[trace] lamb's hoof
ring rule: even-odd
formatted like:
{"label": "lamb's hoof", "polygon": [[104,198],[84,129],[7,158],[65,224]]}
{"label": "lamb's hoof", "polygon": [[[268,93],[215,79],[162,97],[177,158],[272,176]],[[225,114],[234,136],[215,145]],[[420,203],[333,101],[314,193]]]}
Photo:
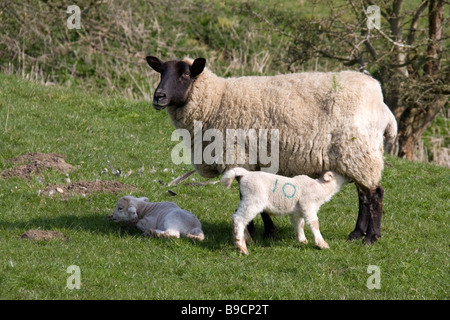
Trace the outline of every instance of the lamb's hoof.
{"label": "lamb's hoof", "polygon": [[363,232],[359,230],[354,230],[356,231],[351,232],[346,240],[351,241],[360,239],[366,234],[364,233]]}
{"label": "lamb's hoof", "polygon": [[156,232],[153,230],[147,229],[149,230],[145,230],[142,234],[142,236],[147,237],[152,237],[156,235]]}
{"label": "lamb's hoof", "polygon": [[363,240],[363,244],[367,245],[371,245],[375,243],[381,236],[376,234],[371,234],[373,235],[367,235]]}
{"label": "lamb's hoof", "polygon": [[192,234],[188,234],[187,237],[187,238],[195,240],[202,241],[204,240],[204,235],[205,234],[201,233],[197,235]]}
{"label": "lamb's hoof", "polygon": [[235,239],[234,243],[236,248],[243,254],[248,255],[249,253],[247,249],[245,241],[242,239]]}
{"label": "lamb's hoof", "polygon": [[308,241],[305,237],[304,239],[299,239],[299,242],[306,245],[307,243],[308,245]]}
{"label": "lamb's hoof", "polygon": [[316,245],[317,248],[322,249],[329,249],[329,246],[327,242],[323,241],[322,241],[317,244]]}
{"label": "lamb's hoof", "polygon": [[238,248],[240,252],[241,253],[245,255],[249,255],[249,253],[247,249],[245,248]]}

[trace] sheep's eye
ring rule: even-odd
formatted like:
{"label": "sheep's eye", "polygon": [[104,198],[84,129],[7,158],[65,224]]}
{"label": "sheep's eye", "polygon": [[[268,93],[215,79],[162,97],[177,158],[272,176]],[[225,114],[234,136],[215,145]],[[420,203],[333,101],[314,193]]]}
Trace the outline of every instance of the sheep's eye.
{"label": "sheep's eye", "polygon": [[183,75],[183,77],[188,78],[190,77],[190,73],[188,72],[184,72]]}
{"label": "sheep's eye", "polygon": [[118,207],[118,210],[123,210],[123,208],[122,207]]}

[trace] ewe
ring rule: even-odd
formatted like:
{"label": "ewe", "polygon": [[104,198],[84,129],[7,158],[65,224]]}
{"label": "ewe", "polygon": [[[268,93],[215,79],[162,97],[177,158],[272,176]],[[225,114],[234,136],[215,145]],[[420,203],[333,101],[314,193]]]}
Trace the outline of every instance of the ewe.
{"label": "ewe", "polygon": [[[175,127],[188,130],[193,137],[196,123],[201,122],[203,132],[209,129],[220,130],[224,136],[227,129],[258,130],[277,129],[279,133],[279,150],[270,150],[279,154],[279,174],[290,177],[302,174],[314,177],[327,170],[331,170],[355,182],[359,199],[359,211],[356,226],[348,239],[357,239],[365,236],[364,243],[374,243],[381,235],[381,225],[383,190],[379,183],[383,166],[383,140],[392,143],[397,135],[397,125],[394,116],[384,103],[380,84],[371,77],[359,72],[346,71],[335,73],[308,72],[273,76],[222,78],[217,76],[205,67],[206,60],[202,58],[191,60],[162,62],[159,58],[148,56],[147,62],[153,69],[161,74],[161,80],[154,94],[153,105],[157,110],[166,109]],[[236,162],[195,163],[193,155],[193,166],[200,175],[207,177],[215,177],[240,164]],[[263,170],[267,163],[261,161],[251,164],[248,157],[242,166],[252,171]],[[267,231],[275,227],[267,214],[262,214]],[[191,138],[189,148],[194,151],[195,140]],[[208,145],[203,141],[203,149]]]}
{"label": "ewe", "polygon": [[119,199],[115,210],[111,218],[114,222],[127,221],[136,222],[136,227],[142,231],[144,235],[171,238],[178,238],[182,235],[192,239],[200,240],[204,240],[204,234],[202,230],[200,221],[191,213],[182,209],[173,202],[148,202],[148,198],[144,197],[138,198],[131,196],[126,196]]}
{"label": "ewe", "polygon": [[334,194],[338,192],[347,179],[330,171],[325,172],[319,179],[313,179],[305,175],[301,175],[290,178],[263,172],[250,172],[243,168],[237,167],[226,172],[222,178],[222,184],[230,188],[234,179],[238,180],[241,199],[237,209],[233,216],[233,233],[235,246],[243,253],[248,255],[244,234],[245,226],[259,213],[263,211],[272,215],[290,215],[296,234],[297,240],[303,243],[308,243],[303,230],[305,222],[309,226],[313,234],[315,245],[321,249],[330,248],[320,233],[317,213],[321,205],[330,200]]}

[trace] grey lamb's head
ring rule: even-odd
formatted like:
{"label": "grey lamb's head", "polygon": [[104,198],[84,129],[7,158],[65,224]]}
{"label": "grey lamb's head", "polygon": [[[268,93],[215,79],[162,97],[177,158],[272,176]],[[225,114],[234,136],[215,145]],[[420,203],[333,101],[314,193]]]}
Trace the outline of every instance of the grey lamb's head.
{"label": "grey lamb's head", "polygon": [[111,217],[111,221],[112,220],[116,222],[125,221],[134,221],[138,219],[138,214],[137,210],[139,202],[143,201],[148,202],[148,198],[144,197],[138,198],[131,196],[124,196],[118,200],[116,208]]}

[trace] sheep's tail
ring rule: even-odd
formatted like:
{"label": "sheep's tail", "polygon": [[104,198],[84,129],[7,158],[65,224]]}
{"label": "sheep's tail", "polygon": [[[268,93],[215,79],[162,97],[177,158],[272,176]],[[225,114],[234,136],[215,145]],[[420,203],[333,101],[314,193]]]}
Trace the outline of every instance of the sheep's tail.
{"label": "sheep's tail", "polygon": [[388,143],[393,144],[395,141],[397,134],[397,130],[398,130],[397,126],[397,122],[394,116],[388,107],[385,105],[387,115],[388,119],[388,123],[384,131],[385,143]]}
{"label": "sheep's tail", "polygon": [[221,180],[221,182],[225,187],[230,188],[231,188],[232,183],[235,178],[237,179],[247,174],[249,171],[245,169],[240,167],[237,167],[226,171]]}

